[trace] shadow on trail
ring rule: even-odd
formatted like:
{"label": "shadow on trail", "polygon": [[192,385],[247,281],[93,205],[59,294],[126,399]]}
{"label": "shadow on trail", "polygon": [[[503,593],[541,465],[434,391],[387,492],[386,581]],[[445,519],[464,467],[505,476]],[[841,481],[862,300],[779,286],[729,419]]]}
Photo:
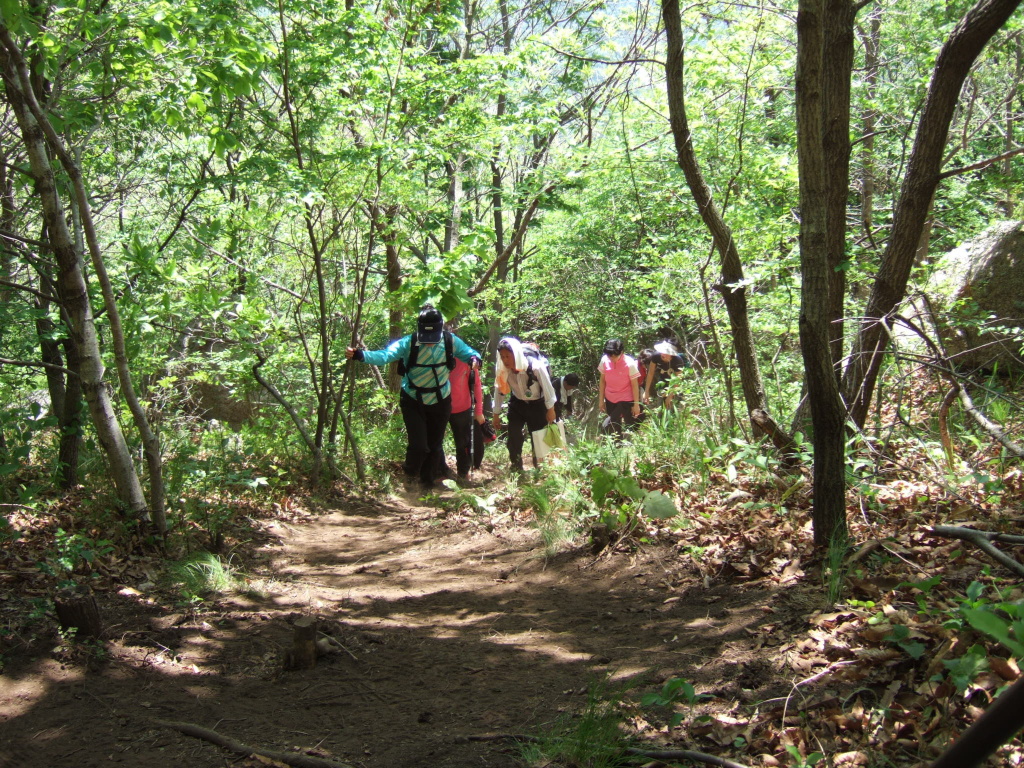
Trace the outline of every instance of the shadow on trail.
{"label": "shadow on trail", "polygon": [[[6,672],[0,680],[0,766],[7,768],[42,766],[236,766],[230,753],[157,724],[158,720],[188,721],[254,746],[278,750],[316,747],[321,753],[362,768],[522,767],[514,741],[469,741],[468,736],[492,733],[534,733],[582,708],[589,683],[606,680],[610,690],[682,676],[704,690],[723,687],[757,656],[773,592],[724,584],[708,589],[685,578],[675,554],[655,551],[599,557],[572,551],[546,560],[537,536],[521,530],[450,529],[438,523],[440,511],[419,507],[407,512],[330,513],[305,526],[284,526],[264,597],[228,601],[214,610],[169,612],[146,599],[115,595],[103,609],[119,618],[106,643],[109,660],[90,669],[46,658]],[[341,646],[310,671],[281,672],[281,658],[292,642],[290,621],[303,614],[317,615],[321,629]]]}

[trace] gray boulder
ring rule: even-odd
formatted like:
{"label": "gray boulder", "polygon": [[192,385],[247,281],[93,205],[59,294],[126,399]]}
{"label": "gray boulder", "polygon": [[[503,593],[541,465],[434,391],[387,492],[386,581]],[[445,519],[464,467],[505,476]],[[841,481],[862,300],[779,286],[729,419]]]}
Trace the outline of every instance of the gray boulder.
{"label": "gray boulder", "polygon": [[990,370],[996,366],[1001,370],[1024,371],[1024,221],[1008,221],[996,224],[975,238],[939,258],[928,282],[927,290],[940,334],[951,359],[960,368]]}

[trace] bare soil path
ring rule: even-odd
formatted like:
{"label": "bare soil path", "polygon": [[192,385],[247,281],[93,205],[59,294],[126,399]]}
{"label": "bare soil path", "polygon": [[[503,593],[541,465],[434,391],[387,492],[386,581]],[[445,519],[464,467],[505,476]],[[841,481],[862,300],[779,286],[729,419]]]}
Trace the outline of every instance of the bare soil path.
{"label": "bare soil path", "polygon": [[[59,654],[9,663],[0,679],[0,767],[9,768],[118,765],[214,767],[267,765],[159,725],[159,721],[189,721],[259,749],[304,751],[363,768],[511,768],[524,765],[514,741],[477,741],[468,737],[498,733],[534,733],[582,708],[588,684],[603,679],[614,685],[681,677],[725,695],[756,690],[761,699],[778,680],[778,672],[764,660],[786,622],[785,593],[757,586],[705,585],[683,571],[676,551],[652,546],[593,555],[587,548],[546,558],[540,536],[528,525],[485,526],[408,496],[379,502],[352,500],[328,512],[268,525],[266,576],[259,597],[238,597],[200,606],[170,609],[155,596],[129,589],[106,599],[102,607],[108,621],[104,661],[88,663]],[[321,629],[341,644],[313,670],[282,672],[282,659],[291,642],[292,622],[302,615],[316,615]]]}

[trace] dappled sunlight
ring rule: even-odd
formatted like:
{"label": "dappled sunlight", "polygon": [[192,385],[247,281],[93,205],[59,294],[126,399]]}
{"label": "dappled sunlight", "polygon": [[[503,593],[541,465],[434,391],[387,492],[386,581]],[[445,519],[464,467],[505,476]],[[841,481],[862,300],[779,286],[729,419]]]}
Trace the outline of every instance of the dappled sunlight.
{"label": "dappled sunlight", "polygon": [[0,722],[19,717],[35,705],[37,699],[47,696],[54,687],[81,681],[85,674],[84,670],[68,667],[49,658],[36,661],[22,669],[14,671],[5,671],[0,677]]}

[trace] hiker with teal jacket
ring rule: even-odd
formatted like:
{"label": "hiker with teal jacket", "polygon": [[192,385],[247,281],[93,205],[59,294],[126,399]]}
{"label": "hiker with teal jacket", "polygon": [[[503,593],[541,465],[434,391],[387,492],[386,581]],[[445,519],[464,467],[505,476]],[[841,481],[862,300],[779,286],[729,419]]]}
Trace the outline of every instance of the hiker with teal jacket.
{"label": "hiker with teal jacket", "polygon": [[440,311],[430,305],[424,305],[419,313],[417,331],[393,342],[384,349],[374,351],[346,348],[346,358],[378,366],[398,360],[402,376],[400,406],[407,433],[408,444],[403,468],[409,480],[419,480],[426,489],[433,487],[440,468],[445,430],[451,413],[451,391],[449,376],[458,358],[475,370],[479,370],[480,355],[460,338],[443,329],[443,319]]}

